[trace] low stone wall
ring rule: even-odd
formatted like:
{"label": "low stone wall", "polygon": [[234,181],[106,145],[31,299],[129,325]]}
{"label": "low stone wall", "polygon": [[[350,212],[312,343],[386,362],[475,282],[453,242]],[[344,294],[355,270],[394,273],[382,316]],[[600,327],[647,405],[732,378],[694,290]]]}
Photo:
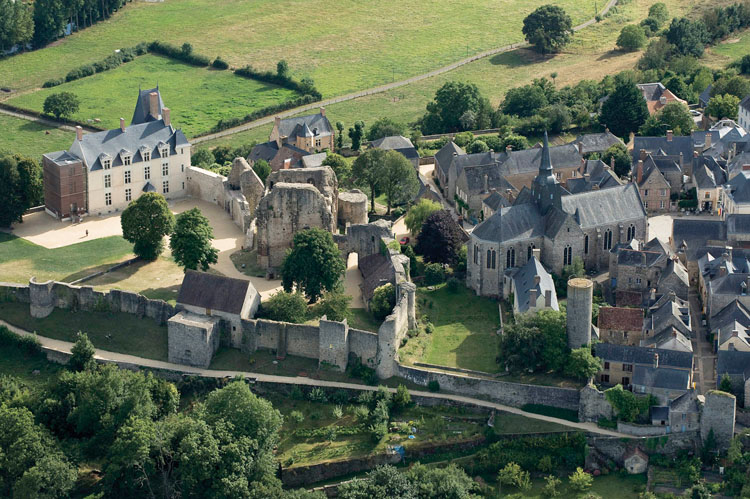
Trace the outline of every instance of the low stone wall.
{"label": "low stone wall", "polygon": [[661,436],[667,434],[667,426],[640,425],[619,421],[617,423],[617,431],[630,435],[637,436]]}
{"label": "low stone wall", "polygon": [[636,447],[648,455],[658,454],[672,456],[683,450],[698,451],[700,444],[700,438],[697,431],[692,431],[654,437],[634,437],[629,439],[625,438],[596,436],[590,434],[586,437],[588,448],[585,464],[586,469],[594,470],[609,467],[613,464],[620,467],[624,465],[624,455],[627,450]]}
{"label": "low stone wall", "polygon": [[523,384],[499,381],[467,376],[462,376],[401,365],[397,363],[398,369],[396,374],[418,385],[427,386],[429,382],[434,380],[438,382],[441,390],[458,393],[462,395],[482,397],[501,404],[518,407],[528,404],[543,403],[550,406],[578,411],[579,405],[579,391],[575,389]]}
{"label": "low stone wall", "polygon": [[30,303],[30,294],[28,285],[12,283],[0,282],[0,301],[10,301],[26,303]]}
{"label": "low stone wall", "polygon": [[286,468],[282,469],[281,474],[281,479],[284,487],[291,488],[295,488],[326,480],[359,472],[371,470],[380,465],[398,463],[401,459],[398,454],[380,454],[362,458],[343,461],[328,462],[315,465]]}

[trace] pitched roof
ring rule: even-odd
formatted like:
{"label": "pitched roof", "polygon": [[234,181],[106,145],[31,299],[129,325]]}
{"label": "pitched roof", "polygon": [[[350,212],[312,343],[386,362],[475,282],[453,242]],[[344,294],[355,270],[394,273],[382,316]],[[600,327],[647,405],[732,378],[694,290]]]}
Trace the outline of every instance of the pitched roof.
{"label": "pitched roof", "polygon": [[498,211],[500,208],[507,207],[511,205],[509,201],[497,191],[495,191],[487,197],[481,202],[488,207],[494,212]]}
{"label": "pitched roof", "polygon": [[743,326],[750,327],[750,310],[737,299],[735,299],[710,318],[710,324],[712,331],[735,322],[742,324]]}
{"label": "pitched roof", "polygon": [[672,240],[678,248],[684,240],[688,245],[687,254],[688,260],[692,261],[697,259],[699,254],[709,241],[724,240],[726,236],[725,223],[720,220],[710,220],[690,218],[675,218],[673,221],[672,236]]}
{"label": "pitched roof", "polygon": [[324,136],[333,134],[333,130],[327,117],[319,113],[311,115],[281,119],[279,124],[278,131],[281,136],[292,140],[298,136],[305,136],[305,132],[309,132],[311,136]]}
{"label": "pitched roof", "polygon": [[371,142],[372,147],[384,150],[393,150],[398,152],[410,160],[419,159],[419,154],[417,150],[413,145],[410,139],[400,136],[388,136]]}
{"label": "pitched roof", "polygon": [[359,269],[363,277],[362,290],[366,301],[372,298],[375,289],[387,283],[395,283],[395,270],[390,258],[380,253],[374,254],[362,257],[359,261]]}
{"label": "pitched roof", "polygon": [[602,307],[599,309],[598,324],[599,329],[610,329],[632,331],[641,331],[643,324],[643,313],[641,309],[635,308],[609,307]]}
{"label": "pitched roof", "polygon": [[707,161],[701,161],[694,169],[693,174],[694,182],[699,189],[712,189],[720,186],[726,183],[726,173],[720,168],[718,164],[714,166],[705,163]]}
{"label": "pitched roof", "polygon": [[671,350],[687,352],[693,352],[692,344],[690,340],[676,328],[672,327],[668,327],[651,337],[640,340],[640,345],[666,350]]}
{"label": "pitched roof", "polygon": [[511,207],[503,208],[480,224],[472,231],[472,235],[482,240],[497,242],[506,242],[518,239],[525,239],[544,235],[543,221],[535,204],[531,203],[525,204],[515,204]]}
{"label": "pitched roof", "polygon": [[664,421],[668,420],[669,416],[670,407],[666,406],[650,406],[650,415],[652,420],[659,420]]}
{"label": "pitched roof", "polygon": [[450,139],[435,155],[435,163],[447,178],[450,165],[453,160],[454,155],[466,155],[465,151],[458,146]]}
{"label": "pitched roof", "polygon": [[712,88],[712,84],[709,84],[707,88],[699,95],[699,101],[702,107],[705,107],[708,103],[711,97],[710,98],[710,93]]}
{"label": "pitched roof", "polygon": [[750,203],[750,171],[741,171],[729,181],[728,186],[729,193],[736,204],[745,204]]}
{"label": "pitched roof", "polygon": [[689,161],[693,156],[693,138],[690,136],[680,136],[674,135],[670,141],[667,137],[655,137],[635,136],[632,154],[632,162],[636,164],[639,158],[641,149],[655,156],[662,156],[666,155],[679,157],[681,152],[683,156],[683,161]]}
{"label": "pitched roof", "polygon": [[[535,147],[534,148],[516,151],[511,151],[505,156],[505,160],[501,163],[501,170],[504,175],[512,175],[533,173],[538,171],[542,160],[543,152],[543,147]],[[575,144],[564,144],[566,145],[549,146],[549,159],[552,165],[556,168],[565,168],[576,167],[581,164],[581,156]]]}
{"label": "pitched roof", "polygon": [[700,411],[694,391],[689,391],[672,400],[669,404],[669,410],[673,412],[684,413],[697,413]]}
{"label": "pitched roof", "polygon": [[666,350],[648,347],[620,345],[608,343],[599,343],[594,346],[594,353],[596,357],[609,361],[647,365],[652,365],[654,361],[654,355],[659,354],[659,366],[688,369],[692,368],[692,362],[693,356],[692,352],[685,352],[673,350]]}
{"label": "pitched roof", "polygon": [[[503,191],[507,189],[513,189],[513,187],[501,174],[497,165],[489,164],[491,165],[483,165],[467,167],[463,168],[459,176],[465,178],[468,190],[468,194],[473,194],[485,192],[489,192],[492,188]],[[485,183],[485,177],[487,182]]]}
{"label": "pitched roof", "polygon": [[690,372],[685,370],[656,367],[643,367],[634,370],[632,384],[653,388],[673,390],[687,390],[690,378]]}
{"label": "pitched roof", "polygon": [[750,374],[750,352],[733,350],[719,350],[717,353],[717,366],[716,370],[717,378],[720,380],[723,374],[738,375],[742,375],[746,380]]}
{"label": "pitched roof", "polygon": [[254,288],[251,282],[242,279],[238,279],[202,272],[187,270],[177,298],[177,303],[235,314],[240,314],[243,307],[248,290]]}
{"label": "pitched roof", "polygon": [[[148,122],[158,120],[162,112],[164,105],[158,86],[155,88],[145,90],[139,89],[139,93],[133,116],[131,120],[131,126]],[[158,96],[158,116],[152,116],[150,113],[150,95],[152,92],[156,92]]]}
{"label": "pitched roof", "polygon": [[614,135],[609,130],[605,130],[604,132],[579,135],[571,144],[580,144],[582,149],[579,154],[588,154],[594,152],[601,152],[605,151],[610,147],[617,144],[625,145],[624,144],[621,139]]}
{"label": "pitched roof", "polygon": [[630,183],[625,185],[613,187],[605,190],[598,190],[565,196],[561,197],[562,209],[568,213],[577,217],[579,223],[582,228],[594,227],[638,219],[647,217],[637,188],[634,184]]}
{"label": "pitched roof", "polygon": [[[528,311],[530,304],[530,290],[535,288],[537,299],[545,297],[548,290],[551,292],[551,301],[550,308],[557,311],[559,308],[555,290],[554,282],[551,276],[536,257],[532,256],[530,260],[513,274],[513,278],[515,293],[515,299],[518,306],[518,311],[522,313]],[[535,276],[539,276],[539,282],[535,283]]]}
{"label": "pitched roof", "polygon": [[733,337],[735,330],[738,334],[738,338],[750,347],[750,335],[748,332],[748,326],[736,321],[725,324],[719,328],[714,330],[713,332],[717,332],[718,344],[720,347],[723,345]]}

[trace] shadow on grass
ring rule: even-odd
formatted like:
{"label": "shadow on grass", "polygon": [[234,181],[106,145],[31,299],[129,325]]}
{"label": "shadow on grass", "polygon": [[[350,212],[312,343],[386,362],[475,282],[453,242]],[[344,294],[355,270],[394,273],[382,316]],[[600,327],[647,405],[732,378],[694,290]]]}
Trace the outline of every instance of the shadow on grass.
{"label": "shadow on grass", "polygon": [[69,283],[93,274],[104,271],[118,264],[120,262],[114,262],[95,266],[86,268],[66,276],[60,279],[61,282],[65,282]]}
{"label": "shadow on grass", "polygon": [[541,54],[529,49],[517,49],[515,50],[494,55],[488,61],[493,65],[505,66],[510,68],[550,61],[558,54]]}

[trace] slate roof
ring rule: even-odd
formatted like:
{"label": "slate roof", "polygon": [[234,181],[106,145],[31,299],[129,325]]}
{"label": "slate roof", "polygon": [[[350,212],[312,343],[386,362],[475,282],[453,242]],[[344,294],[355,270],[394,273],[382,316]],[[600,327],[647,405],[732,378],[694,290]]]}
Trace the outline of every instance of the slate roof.
{"label": "slate roof", "polygon": [[634,164],[638,161],[641,149],[655,156],[662,156],[666,155],[679,157],[681,152],[683,156],[683,161],[689,161],[693,156],[693,140],[691,136],[680,136],[674,135],[671,141],[666,137],[650,137],[638,136],[634,137],[634,142],[632,154],[632,160]]}
{"label": "slate roof", "polygon": [[[595,186],[601,189],[618,186],[623,184],[614,172],[604,163],[600,160],[586,160],[583,166],[583,176],[569,178],[566,182],[567,190],[572,194],[593,190]],[[588,178],[584,176],[588,173]]]}
{"label": "slate roof", "polygon": [[633,220],[646,217],[646,213],[637,188],[634,184],[630,183],[625,185],[613,187],[605,190],[592,191],[561,197],[562,209],[577,218],[580,226],[586,228],[612,224],[617,222]]}
{"label": "slate roof", "polygon": [[714,158],[708,157],[697,158],[696,165],[694,165],[693,174],[694,182],[699,189],[713,189],[725,184],[727,180],[726,172],[721,168]]}
{"label": "slate roof", "polygon": [[187,270],[177,298],[177,303],[226,312],[233,314],[240,314],[249,289],[254,287],[250,281],[190,270]]}
{"label": "slate roof", "polygon": [[698,413],[700,409],[698,405],[697,400],[693,391],[688,391],[671,401],[669,405],[669,411],[681,413]]}
{"label": "slate roof", "polygon": [[322,153],[308,154],[304,155],[301,159],[302,167],[307,168],[312,168],[319,167],[323,166],[323,161],[327,158],[327,153],[321,152]]}
{"label": "slate roof", "polygon": [[705,108],[707,105],[710,99],[710,93],[712,88],[712,84],[709,84],[707,88],[699,95],[699,102],[701,106],[701,107]]}
{"label": "slate roof", "polygon": [[731,179],[735,177],[738,174],[743,171],[743,166],[750,165],[750,152],[741,152],[734,157],[729,163],[727,167],[728,177]]}
{"label": "slate roof", "polygon": [[131,163],[143,162],[143,151],[150,151],[152,160],[160,157],[159,146],[162,142],[170,147],[170,155],[175,154],[177,147],[190,145],[181,129],[175,129],[170,125],[164,125],[163,120],[158,120],[126,127],[124,133],[120,128],[94,133],[84,134],[82,141],[74,140],[69,150],[69,154],[82,159],[90,171],[102,169],[101,156],[106,155],[112,159],[111,166],[113,168],[124,165],[120,154],[123,150],[132,153]]}
{"label": "slate roof", "polygon": [[675,218],[673,222],[672,239],[676,247],[679,247],[683,241],[687,243],[687,259],[693,261],[697,259],[699,254],[709,241],[725,240],[726,236],[726,227],[724,222],[720,220],[711,220],[687,218]]}
{"label": "slate roof", "polygon": [[[501,165],[501,170],[504,175],[512,175],[533,173],[538,171],[542,156],[543,148],[539,147],[517,151],[510,151]],[[564,144],[566,145],[550,146],[549,151],[550,159],[555,168],[566,168],[579,166],[581,163],[581,157],[575,144]]]}
{"label": "slate roof", "polygon": [[652,367],[643,367],[634,370],[632,382],[633,385],[644,386],[652,388],[674,390],[687,390],[690,378],[690,372],[685,370],[665,368],[660,367],[656,368]]}
{"label": "slate roof", "polygon": [[[494,188],[503,192],[507,189],[513,189],[513,187],[500,173],[499,168],[495,165],[484,165],[465,167],[459,175],[465,177],[468,190],[468,194],[473,194],[485,192],[489,192],[490,189]],[[485,175],[487,178],[487,190],[485,190]]]}
{"label": "slate roof", "polygon": [[158,116],[155,117],[150,115],[150,93],[155,92],[158,94],[158,114],[161,115],[164,105],[158,86],[155,88],[145,90],[139,89],[139,94],[133,116],[131,120],[131,126],[157,120]]}
{"label": "slate roof", "polygon": [[729,181],[728,186],[729,193],[736,204],[745,204],[750,203],[750,171],[741,171]]}
{"label": "slate roof", "polygon": [[481,223],[472,231],[472,235],[482,240],[500,242],[506,242],[514,240],[521,240],[544,235],[544,223],[535,204],[531,203],[517,204],[507,208],[503,208]]}
{"label": "slate roof", "polygon": [[633,266],[639,266],[650,267],[660,262],[664,257],[664,255],[658,252],[623,249],[618,252],[617,259],[618,265]]}
{"label": "slate roof", "polygon": [[453,161],[454,153],[457,155],[466,155],[465,151],[458,146],[450,139],[435,155],[435,161],[438,168],[442,171],[444,176],[447,178],[451,162]]}
{"label": "slate roof", "polygon": [[376,288],[389,282],[395,284],[395,271],[390,258],[380,253],[377,253],[360,258],[358,266],[363,278],[362,289],[363,295],[366,301],[370,300]]}
{"label": "slate roof", "polygon": [[655,335],[641,340],[640,345],[666,350],[689,352],[693,352],[692,344],[690,340],[676,328],[672,327],[668,327]]}
{"label": "slate roof", "polygon": [[688,369],[692,368],[693,353],[673,350],[666,350],[648,347],[620,345],[608,343],[599,343],[594,346],[596,357],[609,361],[646,365],[652,365],[654,361],[654,354],[659,354],[659,366]]}
{"label": "slate roof", "polygon": [[629,331],[641,331],[643,324],[643,313],[641,309],[635,308],[611,307],[602,307],[599,309],[598,324],[599,329],[611,329]]}
{"label": "slate roof", "polygon": [[[518,311],[522,313],[528,311],[530,304],[530,289],[536,289],[538,298],[545,298],[547,290],[551,290],[551,301],[550,308],[557,311],[559,308],[555,290],[554,282],[551,276],[536,257],[533,256],[526,264],[519,268],[512,278],[514,282],[515,294],[515,299],[518,306]],[[534,284],[535,276],[539,276],[540,279],[538,284]]]}
{"label": "slate roof", "polygon": [[683,264],[679,260],[670,259],[660,278],[660,282],[664,280],[671,275],[675,275],[685,286],[689,286],[689,278],[687,270]]}
{"label": "slate roof", "polygon": [[710,325],[713,331],[728,324],[737,322],[745,326],[750,327],[750,310],[746,307],[737,299],[735,299],[710,318]]}
{"label": "slate roof", "polygon": [[721,327],[712,331],[717,333],[718,345],[720,346],[727,342],[733,335],[733,331],[738,331],[738,338],[746,344],[750,345],[750,334],[748,334],[748,329],[747,325],[744,325],[737,321],[733,321],[725,324]]}
{"label": "slate roof", "polygon": [[745,235],[750,234],[750,214],[732,214],[727,216],[726,220],[727,230],[727,236],[738,235]]}
{"label": "slate roof", "polygon": [[691,336],[691,328],[689,311],[687,306],[682,306],[676,301],[667,301],[649,315],[645,322],[645,328],[653,331],[660,332],[669,327],[675,327],[682,333],[687,336]]}
{"label": "slate roof", "polygon": [[298,136],[307,136],[304,134],[309,133],[309,136],[325,136],[333,134],[333,130],[329,121],[326,116],[319,113],[318,114],[282,119],[280,121],[278,129],[279,134],[283,137],[287,137],[291,142]]}
{"label": "slate roof", "polygon": [[650,409],[651,419],[659,421],[668,421],[669,417],[669,412],[670,408],[666,406],[651,406]]}
{"label": "slate roof", "polygon": [[501,208],[508,207],[512,204],[503,196],[499,192],[495,191],[483,200],[483,204],[490,208],[494,212],[498,211]]}
{"label": "slate roof", "polygon": [[658,100],[662,96],[666,89],[662,83],[658,82],[650,83],[637,84],[637,86],[642,93],[644,97],[647,101],[654,101]]}
{"label": "slate roof", "polygon": [[745,109],[746,111],[750,111],[750,95],[749,95],[745,96],[741,101],[740,100],[739,107]]}
{"label": "slate roof", "polygon": [[[269,141],[258,144],[252,148],[247,160],[253,162],[262,159],[269,163],[281,153],[284,156],[289,157],[300,156],[302,157],[311,156],[310,153],[289,143],[284,143],[280,149],[276,141]],[[300,161],[293,161],[293,167],[303,166]],[[319,153],[324,155],[323,158],[325,158],[325,153]]]}
{"label": "slate roof", "polygon": [[617,144],[625,145],[624,144],[621,139],[614,135],[608,130],[604,131],[604,132],[579,135],[571,144],[580,144],[582,150],[578,152],[581,154],[588,154],[594,152],[604,152],[610,147]]}
{"label": "slate roof", "polygon": [[731,350],[719,350],[717,353],[717,366],[716,370],[717,376],[717,380],[720,380],[723,374],[740,375],[747,379],[750,374],[750,352]]}

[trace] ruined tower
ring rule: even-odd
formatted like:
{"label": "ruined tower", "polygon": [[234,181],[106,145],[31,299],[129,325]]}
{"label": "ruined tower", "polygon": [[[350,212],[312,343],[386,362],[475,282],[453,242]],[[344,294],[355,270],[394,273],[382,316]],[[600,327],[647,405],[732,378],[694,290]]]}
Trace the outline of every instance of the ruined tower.
{"label": "ruined tower", "polygon": [[568,281],[567,294],[567,316],[566,325],[568,345],[570,349],[575,349],[591,342],[592,306],[593,300],[593,282],[585,278],[573,278]]}

